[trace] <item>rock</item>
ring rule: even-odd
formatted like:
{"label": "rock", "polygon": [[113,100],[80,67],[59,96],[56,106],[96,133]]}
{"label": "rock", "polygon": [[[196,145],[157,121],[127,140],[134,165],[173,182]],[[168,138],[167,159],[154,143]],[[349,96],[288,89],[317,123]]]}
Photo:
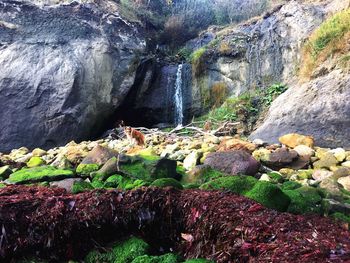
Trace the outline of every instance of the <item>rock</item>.
{"label": "rock", "polygon": [[271,180],[269,176],[270,175],[264,174],[263,173],[259,179],[259,181],[265,181],[270,182]]}
{"label": "rock", "polygon": [[307,146],[311,148],[314,146],[314,140],[312,136],[306,136],[294,133],[290,133],[292,134],[287,134],[279,138],[279,142],[291,148],[295,148],[296,146],[303,145]]}
{"label": "rock", "polygon": [[106,175],[104,176],[109,176],[115,174],[119,171],[120,167],[120,163],[118,163],[118,159],[117,157],[113,157],[107,161],[97,172],[97,174]]}
{"label": "rock", "polygon": [[200,156],[199,152],[195,151],[193,151],[184,159],[183,163],[183,167],[187,170],[190,170],[196,166],[200,157]]}
{"label": "rock", "polygon": [[264,162],[268,162],[270,158],[271,151],[267,149],[263,148],[260,149],[256,150],[252,153],[252,156],[258,161]]}
{"label": "rock", "polygon": [[298,155],[296,151],[283,147],[284,148],[280,148],[271,153],[269,157],[269,160],[264,162],[267,164],[267,165],[272,167],[279,168],[285,167],[290,164],[294,161],[298,159]]}
{"label": "rock", "polygon": [[12,171],[8,165],[0,167],[0,181],[3,180],[7,179],[12,172]]}
{"label": "rock", "polygon": [[65,179],[58,181],[50,182],[50,186],[53,187],[57,187],[66,189],[67,192],[72,193],[73,193],[73,186],[76,182],[80,182],[83,181],[82,179],[78,178],[67,178],[69,179]]}
{"label": "rock", "polygon": [[330,151],[330,153],[332,153],[337,160],[339,162],[343,162],[346,158],[346,153],[344,149],[340,148],[337,148]]}
{"label": "rock", "polygon": [[283,168],[279,170],[279,172],[285,179],[289,179],[292,175],[296,175],[297,173],[294,169],[288,168]]}
{"label": "rock", "polygon": [[83,192],[90,190],[94,189],[93,188],[93,187],[89,182],[85,181],[75,181],[72,186],[72,193],[75,194]]}
{"label": "rock", "polygon": [[298,154],[300,156],[305,157],[309,157],[309,158],[313,156],[314,156],[315,152],[313,149],[305,145],[299,145],[294,148],[294,149]]}
{"label": "rock", "polygon": [[24,147],[20,147],[22,148],[16,149],[11,150],[10,155],[9,153],[9,157],[13,160],[15,160],[23,157],[29,153],[29,152],[28,148]]}
{"label": "rock", "polygon": [[73,172],[69,170],[65,170],[57,169],[51,166],[39,166],[41,167],[28,168],[28,169],[24,168],[11,174],[7,180],[8,183],[17,184],[33,183],[47,181],[55,181],[63,179],[70,178],[74,176]]}
{"label": "rock", "polygon": [[64,169],[69,169],[73,168],[72,164],[69,161],[63,154],[58,154],[54,161],[50,164],[53,166],[57,168]]}
{"label": "rock", "polygon": [[346,176],[344,177],[340,177],[337,181],[339,184],[343,186],[345,190],[350,191],[350,176]]}
{"label": "rock", "polygon": [[314,172],[312,174],[312,178],[316,180],[317,181],[321,181],[325,179],[333,176],[334,175],[333,172],[325,170],[314,170]]}
{"label": "rock", "polygon": [[39,148],[35,148],[32,152],[32,155],[35,157],[41,157],[47,154],[47,153],[46,151]]}
{"label": "rock", "polygon": [[252,143],[259,147],[261,147],[267,145],[267,143],[260,139],[254,139]]}
{"label": "rock", "polygon": [[338,169],[334,171],[334,173],[333,177],[336,179],[341,178],[339,177],[344,177],[350,175],[350,168],[346,167],[342,167],[338,168]]}
{"label": "rock", "polygon": [[314,168],[317,169],[327,168],[328,169],[333,166],[336,166],[338,162],[336,158],[335,158],[333,154],[328,152],[323,155],[320,160],[313,163]]}
{"label": "rock", "polygon": [[324,211],[325,214],[330,214],[338,212],[348,215],[350,214],[350,204],[345,204],[335,200],[331,199],[323,199],[322,202],[322,207]]}
{"label": "rock", "polygon": [[331,176],[321,181],[319,186],[327,191],[331,196],[336,197],[341,196],[341,192],[338,185]]}
{"label": "rock", "polygon": [[345,167],[350,168],[350,161],[346,161],[341,164],[341,165]]}
{"label": "rock", "polygon": [[258,172],[260,165],[249,153],[239,150],[234,151],[226,152],[217,152],[208,154],[207,158],[204,162],[204,164],[208,165],[213,168],[227,174],[234,175],[242,174],[245,175],[254,175]]}
{"label": "rock", "polygon": [[313,170],[311,169],[307,169],[305,170],[304,169],[296,171],[298,172],[298,179],[301,180],[307,179],[311,179],[313,174]]}
{"label": "rock", "polygon": [[78,165],[76,164],[78,164],[86,157],[88,153],[88,149],[80,145],[67,145],[61,152],[61,153],[70,163]]}
{"label": "rock", "polygon": [[132,67],[138,61],[137,54],[145,49],[146,44],[143,36],[135,25],[127,22],[119,16],[117,3],[110,1],[103,4],[93,2],[77,1],[73,4],[56,1],[56,5],[43,8],[42,1],[0,1],[0,19],[15,25],[19,29],[10,29],[2,27],[0,58],[1,71],[0,75],[1,105],[8,105],[0,112],[0,121],[3,130],[0,135],[0,151],[6,151],[20,146],[48,148],[75,139],[79,141],[97,134],[104,122],[122,102],[134,82],[136,69]]}
{"label": "rock", "polygon": [[115,151],[109,148],[98,145],[92,149],[82,161],[81,164],[95,164],[102,165],[108,161],[110,159],[118,156],[118,152]]}
{"label": "rock", "polygon": [[319,146],[336,148],[337,147],[350,147],[350,119],[348,118],[350,110],[350,104],[348,103],[350,96],[350,75],[340,70],[334,70],[326,75],[301,85],[299,83],[293,85],[273,102],[266,117],[264,123],[248,138],[251,139],[259,138],[274,144],[281,135],[293,132],[312,135]]}
{"label": "rock", "polygon": [[27,162],[27,166],[30,168],[39,166],[44,165],[46,164],[44,160],[40,157],[34,156]]}
{"label": "rock", "polygon": [[256,148],[256,144],[252,143],[238,139],[233,138],[231,139],[226,139],[222,141],[219,145],[217,150],[220,151],[240,150],[244,150],[249,152],[253,152]]}

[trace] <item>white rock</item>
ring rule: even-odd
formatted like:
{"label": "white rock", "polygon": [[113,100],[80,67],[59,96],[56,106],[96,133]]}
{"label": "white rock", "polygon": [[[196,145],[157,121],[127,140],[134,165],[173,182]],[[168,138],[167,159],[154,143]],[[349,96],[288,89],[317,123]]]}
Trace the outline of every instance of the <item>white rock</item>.
{"label": "white rock", "polygon": [[346,151],[344,149],[340,148],[335,148],[337,149],[334,149],[328,152],[331,152],[335,157],[338,161],[339,162],[341,162],[345,160],[346,158]]}
{"label": "white rock", "polygon": [[350,176],[345,176],[347,177],[342,177],[337,180],[337,182],[343,186],[345,190],[350,191]]}
{"label": "white rock", "polygon": [[314,156],[315,152],[313,149],[305,145],[299,145],[294,148],[294,149],[299,155],[300,156],[307,156],[311,157]]}
{"label": "white rock", "polygon": [[200,157],[200,155],[197,151],[193,151],[184,159],[183,166],[186,170],[190,170],[195,167]]}
{"label": "white rock", "polygon": [[333,172],[325,170],[315,170],[312,175],[312,178],[317,181],[321,181],[332,176],[333,174]]}

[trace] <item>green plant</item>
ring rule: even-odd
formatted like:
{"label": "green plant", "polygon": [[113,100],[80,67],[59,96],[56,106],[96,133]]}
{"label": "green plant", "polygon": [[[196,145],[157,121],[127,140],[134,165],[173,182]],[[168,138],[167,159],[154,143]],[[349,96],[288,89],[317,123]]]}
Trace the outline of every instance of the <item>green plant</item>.
{"label": "green plant", "polygon": [[273,85],[272,85],[265,90],[263,92],[261,96],[262,104],[265,106],[270,106],[274,99],[278,96],[283,93],[287,90],[287,87],[285,85],[281,84],[275,84]]}
{"label": "green plant", "polygon": [[331,17],[321,24],[321,26],[312,33],[308,40],[303,48],[302,56],[302,60],[303,64],[300,70],[300,76],[304,78],[310,78],[315,67],[324,61],[328,58],[337,54],[343,54],[349,51],[348,50],[347,44],[350,38],[350,8],[340,12]]}

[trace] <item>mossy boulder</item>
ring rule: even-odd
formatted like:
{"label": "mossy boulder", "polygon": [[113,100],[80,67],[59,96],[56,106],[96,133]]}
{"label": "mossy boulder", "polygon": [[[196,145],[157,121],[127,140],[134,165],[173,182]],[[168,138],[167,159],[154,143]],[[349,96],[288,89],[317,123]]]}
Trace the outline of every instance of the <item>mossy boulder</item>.
{"label": "mossy boulder", "polygon": [[79,182],[74,182],[72,189],[72,193],[75,194],[90,190],[94,189],[94,187],[89,183],[85,181],[77,181]]}
{"label": "mossy boulder", "polygon": [[344,214],[339,212],[335,212],[337,213],[334,213],[330,216],[333,218],[339,221],[346,222],[344,223],[350,224],[350,216]]}
{"label": "mossy boulder", "polygon": [[268,182],[260,181],[255,184],[253,188],[245,194],[245,196],[258,202],[266,207],[274,209],[282,212],[287,210],[289,205],[291,201],[289,197],[284,193],[282,191],[278,186],[270,183]]}
{"label": "mossy boulder", "polygon": [[320,202],[314,202],[314,200],[310,200],[302,194],[296,190],[284,190],[284,192],[291,200],[291,202],[286,211],[295,214],[302,214],[315,213],[320,214],[321,212],[321,206]]}
{"label": "mossy boulder", "polygon": [[130,163],[124,163],[120,165],[120,171],[129,175],[134,178],[140,179],[144,181],[152,182],[157,179],[164,178],[169,178],[180,179],[180,175],[176,171],[177,165],[176,161],[163,158],[155,160],[146,159],[139,157],[134,157]]}
{"label": "mossy boulder", "polygon": [[2,183],[0,183],[0,189],[6,187],[6,185]]}
{"label": "mossy boulder", "polygon": [[33,157],[31,157],[29,161],[28,160],[27,165],[29,168],[41,166],[46,164],[46,163],[41,157],[35,156]]}
{"label": "mossy boulder", "polygon": [[76,169],[76,173],[82,175],[90,175],[91,173],[96,171],[99,170],[99,165],[97,164],[84,164],[82,163],[78,165]]}
{"label": "mossy boulder", "polygon": [[301,187],[302,185],[300,183],[293,181],[287,181],[283,183],[281,187],[282,190],[293,190]]}
{"label": "mossy boulder", "polygon": [[284,181],[284,179],[282,175],[278,172],[273,171],[275,172],[270,172],[266,175],[268,175],[270,179],[270,182],[275,183],[283,183]]}
{"label": "mossy boulder", "polygon": [[84,261],[86,263],[94,263],[98,262],[102,263],[121,263],[132,262],[136,258],[143,255],[147,254],[149,250],[149,245],[141,239],[133,237],[125,241],[116,243],[109,251],[105,252],[100,252],[96,250],[91,251],[85,258]]}
{"label": "mossy boulder", "polygon": [[38,166],[40,167],[28,168],[24,168],[11,174],[8,179],[7,179],[9,183],[18,184],[33,183],[45,181],[55,181],[74,177],[74,172],[70,170],[57,169],[57,168],[50,166]]}
{"label": "mossy boulder", "polygon": [[182,184],[178,181],[172,178],[162,178],[155,180],[152,184],[151,182],[151,186],[161,187],[168,187],[170,186],[179,189],[183,189],[183,188]]}
{"label": "mossy boulder", "polygon": [[116,188],[124,190],[129,190],[138,188],[144,186],[148,185],[148,183],[142,180],[138,179],[133,179],[126,176],[118,175],[112,175],[104,182],[103,187],[106,188]]}
{"label": "mossy boulder", "polygon": [[222,177],[208,182],[200,186],[200,189],[209,190],[228,190],[234,193],[239,194],[244,194],[252,189],[254,186],[258,181],[256,178],[249,176],[225,176],[227,177]]}
{"label": "mossy boulder", "polygon": [[176,263],[180,262],[180,260],[178,256],[174,254],[170,253],[167,254],[159,256],[154,256],[144,255],[136,258],[130,263]]}
{"label": "mossy boulder", "polygon": [[198,165],[182,177],[182,182],[185,183],[195,183],[202,184],[214,179],[216,179],[222,177],[228,176],[228,175],[224,173],[214,169],[207,165]]}

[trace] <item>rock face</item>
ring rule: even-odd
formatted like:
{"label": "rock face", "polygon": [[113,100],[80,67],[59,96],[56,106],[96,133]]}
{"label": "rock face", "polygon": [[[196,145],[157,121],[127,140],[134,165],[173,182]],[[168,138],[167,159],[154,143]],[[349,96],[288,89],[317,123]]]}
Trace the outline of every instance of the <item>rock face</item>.
{"label": "rock face", "polygon": [[220,31],[216,33],[221,39],[215,52],[215,55],[210,55],[206,62],[206,69],[205,73],[194,79],[193,94],[196,94],[194,102],[199,104],[208,88],[211,89],[215,83],[220,82],[226,83],[230,94],[237,96],[254,88],[263,88],[275,83],[285,82],[294,76],[300,57],[300,52],[303,42],[315,28],[317,28],[324,19],[327,12],[324,7],[304,4],[295,1],[291,1],[285,5],[276,9],[262,19],[232,28],[225,29],[224,33]]}
{"label": "rock face", "polygon": [[349,117],[350,111],[350,106],[349,102],[350,96],[350,75],[342,72],[338,69],[326,75],[318,78],[310,82],[300,85],[296,85],[292,87],[274,101],[264,122],[250,137],[250,139],[260,138],[270,143],[278,142],[278,138],[285,134],[294,132],[313,136],[315,140],[316,145],[324,147],[336,147],[341,146],[346,148],[350,146],[350,121]]}
{"label": "rock face", "polygon": [[40,6],[34,2],[2,0],[0,4],[0,101],[1,108],[0,115],[1,130],[0,137],[0,151],[6,151],[23,145],[29,147],[40,146],[45,148],[66,142],[73,139],[78,140],[84,139],[95,134],[104,120],[111,115],[120,104],[134,81],[134,73],[129,69],[135,61],[137,50],[142,51],[146,44],[136,28],[118,16],[116,4],[111,1],[106,1],[102,4],[74,2],[70,4]]}

